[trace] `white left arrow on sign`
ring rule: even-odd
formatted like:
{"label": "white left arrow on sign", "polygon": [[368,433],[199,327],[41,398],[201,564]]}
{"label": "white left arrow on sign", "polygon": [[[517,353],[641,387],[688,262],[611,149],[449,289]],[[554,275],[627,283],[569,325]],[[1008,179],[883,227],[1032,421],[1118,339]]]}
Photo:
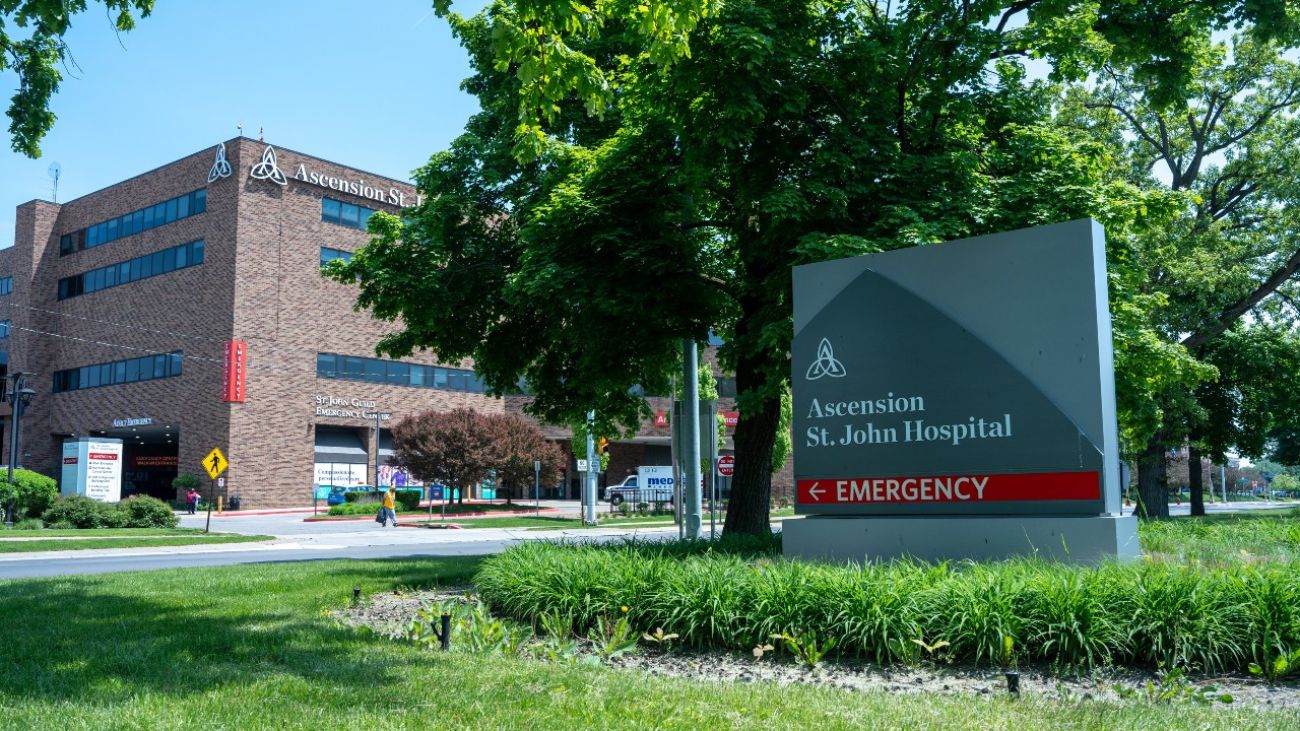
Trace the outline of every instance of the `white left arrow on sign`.
{"label": "white left arrow on sign", "polygon": [[818,488],[819,482],[814,482],[808,489],[808,493],[811,498],[815,501],[820,501],[820,494],[825,491]]}

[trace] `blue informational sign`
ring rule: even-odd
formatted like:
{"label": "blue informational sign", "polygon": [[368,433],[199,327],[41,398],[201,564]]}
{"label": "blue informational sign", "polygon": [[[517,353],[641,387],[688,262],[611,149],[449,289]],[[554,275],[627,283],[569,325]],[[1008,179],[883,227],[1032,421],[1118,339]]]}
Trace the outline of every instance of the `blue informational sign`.
{"label": "blue informational sign", "polygon": [[314,489],[313,498],[317,500],[327,499],[332,488],[329,486],[316,485]]}
{"label": "blue informational sign", "polygon": [[450,499],[454,500],[459,499],[459,489],[448,489],[441,485],[431,485],[429,488],[429,499],[432,501],[441,501],[449,498],[446,496],[450,493]]}

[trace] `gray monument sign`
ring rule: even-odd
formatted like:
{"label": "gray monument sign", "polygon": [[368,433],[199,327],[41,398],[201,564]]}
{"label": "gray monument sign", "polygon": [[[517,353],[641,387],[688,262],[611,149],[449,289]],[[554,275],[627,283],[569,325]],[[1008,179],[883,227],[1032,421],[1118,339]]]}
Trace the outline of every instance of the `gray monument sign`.
{"label": "gray monument sign", "polygon": [[1083,561],[1137,556],[1136,519],[1120,517],[1120,491],[1112,348],[1103,233],[1097,222],[1085,220],[797,267],[794,271],[793,419],[796,511],[810,517],[784,525],[786,553],[793,555],[861,559],[908,555],[923,558],[993,558],[1031,553]]}

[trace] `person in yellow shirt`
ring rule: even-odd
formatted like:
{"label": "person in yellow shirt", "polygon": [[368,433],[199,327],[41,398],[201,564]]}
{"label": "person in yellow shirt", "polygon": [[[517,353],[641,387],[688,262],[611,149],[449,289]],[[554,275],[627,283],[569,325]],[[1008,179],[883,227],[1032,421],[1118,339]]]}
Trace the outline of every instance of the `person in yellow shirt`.
{"label": "person in yellow shirt", "polygon": [[385,492],[382,499],[381,518],[381,525],[387,528],[387,523],[390,519],[394,527],[398,526],[395,511],[395,488],[390,485]]}

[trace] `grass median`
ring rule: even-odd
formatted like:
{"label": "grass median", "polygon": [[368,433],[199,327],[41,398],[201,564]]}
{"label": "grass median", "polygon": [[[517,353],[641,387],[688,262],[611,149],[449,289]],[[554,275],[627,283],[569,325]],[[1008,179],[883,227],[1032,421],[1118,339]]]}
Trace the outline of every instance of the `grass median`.
{"label": "grass median", "polygon": [[53,529],[31,530],[0,530],[0,553],[8,553],[123,548],[158,547],[254,542],[272,540],[272,536],[219,533],[208,533],[195,529],[134,528],[130,529]]}
{"label": "grass median", "polygon": [[656,526],[673,526],[672,515],[631,518],[602,518],[596,526],[585,525],[581,519],[555,516],[533,516],[483,517],[453,521],[434,520],[421,522],[425,526],[437,528],[451,522],[463,529],[497,528],[504,529],[554,530],[631,527]]}
{"label": "grass median", "polygon": [[1081,700],[1062,704],[1037,697],[862,693],[815,685],[735,684],[658,677],[635,671],[465,652],[440,653],[347,628],[331,617],[359,586],[365,595],[433,584],[465,584],[475,575],[478,558],[277,564],[0,582],[0,610],[6,618],[6,641],[0,644],[0,728],[44,730],[79,728],[245,728],[664,729],[1050,728],[1055,729],[1277,729],[1298,727],[1297,713],[1181,705],[1165,706]]}

